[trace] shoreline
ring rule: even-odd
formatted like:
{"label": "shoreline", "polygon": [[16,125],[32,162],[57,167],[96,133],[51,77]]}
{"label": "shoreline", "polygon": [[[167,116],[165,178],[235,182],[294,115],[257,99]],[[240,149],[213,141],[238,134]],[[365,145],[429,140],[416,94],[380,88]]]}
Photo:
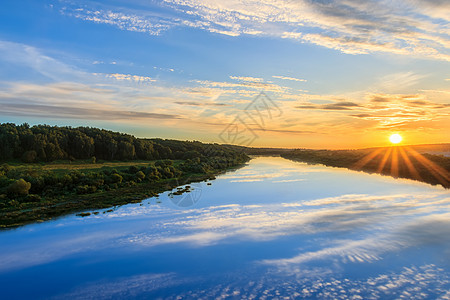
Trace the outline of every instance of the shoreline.
{"label": "shoreline", "polygon": [[33,207],[13,209],[9,211],[0,212],[0,230],[6,230],[15,228],[37,222],[43,222],[74,213],[82,213],[91,210],[102,209],[134,203],[138,203],[148,198],[157,196],[158,194],[169,191],[179,186],[185,185],[194,182],[198,182],[212,180],[217,176],[232,170],[240,168],[246,164],[251,159],[233,166],[211,172],[203,173],[185,173],[179,177],[163,179],[153,182],[143,181],[130,186],[122,186],[108,191],[102,190],[93,193],[85,194],[58,195],[50,201],[41,203],[37,202]]}

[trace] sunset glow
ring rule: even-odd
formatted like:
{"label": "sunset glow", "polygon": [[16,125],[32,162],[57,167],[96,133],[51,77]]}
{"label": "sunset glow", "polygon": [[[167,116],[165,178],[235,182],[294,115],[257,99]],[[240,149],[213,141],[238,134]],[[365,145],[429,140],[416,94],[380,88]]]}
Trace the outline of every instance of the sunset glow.
{"label": "sunset glow", "polygon": [[[243,122],[238,131],[249,130],[253,135],[239,140],[251,140],[254,147],[299,147],[337,149],[385,146],[387,137],[394,132],[408,132],[408,144],[448,142],[449,114],[449,77],[450,47],[448,31],[443,24],[449,21],[445,1],[406,1],[404,10],[394,2],[327,1],[326,5],[319,1],[219,1],[140,1],[136,0],[98,1],[29,1],[5,0],[0,21],[0,116],[3,122],[99,127],[124,132],[140,137],[155,137],[239,144],[237,139],[224,139],[220,134],[237,118]],[[246,109],[262,91],[276,104],[276,113],[266,112],[264,103],[258,103],[260,115],[250,117]]]}

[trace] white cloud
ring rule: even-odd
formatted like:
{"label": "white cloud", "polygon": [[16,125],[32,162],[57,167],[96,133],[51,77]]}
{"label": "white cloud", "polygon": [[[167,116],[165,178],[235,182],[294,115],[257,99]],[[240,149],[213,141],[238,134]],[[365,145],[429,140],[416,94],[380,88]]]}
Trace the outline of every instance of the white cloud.
{"label": "white cloud", "polygon": [[[180,99],[184,99],[184,103],[197,103],[207,105],[211,108],[226,105],[216,101],[218,94],[223,93],[217,89],[205,88],[199,88],[194,92],[195,87],[182,86],[172,87],[161,81],[157,82],[153,77],[133,74],[109,73],[89,73],[57,59],[44,54],[42,50],[28,45],[4,41],[0,41],[0,63],[11,65],[13,70],[20,71],[21,81],[1,81],[2,88],[0,92],[0,111],[2,115],[13,116],[47,118],[50,114],[53,118],[91,120],[120,120],[124,122],[136,120],[152,122],[156,120],[165,122],[167,126],[174,125],[174,120],[180,120],[189,115],[191,120],[202,111],[201,105],[178,105]],[[159,69],[164,71],[173,72],[173,68]],[[29,73],[33,74],[33,78],[27,79]],[[105,63],[101,61],[94,61],[99,64]],[[37,79],[35,73],[40,75]],[[177,110],[177,114],[172,113]]]}
{"label": "white cloud", "polygon": [[[265,82],[262,78],[244,77],[238,77],[230,76],[230,78],[239,81],[237,82],[226,82],[203,80],[196,80],[192,81],[201,85],[206,86],[212,88],[217,88],[230,89],[237,93],[245,90],[254,90],[259,92],[262,91],[268,91],[278,93],[284,93],[289,89],[271,82]],[[251,97],[255,96],[252,92]]]}
{"label": "white cloud", "polygon": [[[174,223],[165,223],[180,232],[174,236],[166,237],[145,233],[132,235],[128,240],[134,243],[150,246],[169,243],[186,243],[196,246],[216,244],[229,237],[256,240],[272,240],[284,235],[295,234],[310,234],[322,232],[345,232],[359,228],[366,230],[369,227],[386,228],[388,233],[368,237],[362,240],[346,241],[339,241],[316,252],[304,253],[292,258],[270,261],[271,264],[283,265],[333,257],[339,257],[344,261],[359,261],[376,260],[380,255],[415,245],[422,239],[427,229],[432,228],[446,220],[445,209],[450,202],[446,192],[435,192],[422,195],[406,194],[371,196],[367,195],[343,195],[336,197],[289,203],[255,205],[227,205],[187,211],[185,216],[178,215]],[[221,177],[232,182],[270,181],[270,179],[280,177],[278,173],[257,175],[247,174],[233,176]],[[403,227],[397,224],[398,232],[390,232],[390,221],[397,217],[435,212],[439,206],[442,211],[426,217],[416,218],[413,222],[404,224]],[[443,234],[449,230],[445,225],[439,225],[444,228]],[[414,226],[424,226],[418,231]],[[190,215],[195,211],[195,218]],[[148,213],[142,210],[142,214]]]}
{"label": "white cloud", "polygon": [[323,248],[317,251],[309,252],[305,252],[291,258],[265,260],[261,263],[272,265],[275,265],[279,267],[285,267],[292,264],[303,264],[308,262],[327,259],[327,260],[339,258],[341,261],[360,262],[369,262],[381,259],[379,255],[389,252],[395,251],[405,246],[403,242],[394,241],[387,238],[381,238],[377,237],[375,238],[369,238],[361,240],[345,240],[337,241],[335,245]]}
{"label": "white cloud", "polygon": [[156,80],[151,78],[151,77],[135,75],[127,74],[114,73],[110,74],[104,74],[94,73],[94,75],[102,75],[106,77],[107,78],[112,78],[116,80],[123,81],[128,81],[132,82],[141,83],[155,82]]}
{"label": "white cloud", "polygon": [[430,58],[450,61],[450,27],[441,21],[450,19],[448,5],[441,3],[437,4],[430,1],[393,1],[365,2],[357,0],[339,1],[335,0],[326,2],[301,0],[290,2],[279,0],[235,0],[218,2],[214,0],[161,0],[158,4],[165,8],[172,8],[172,15],[168,12],[164,15],[154,14],[151,9],[138,11],[125,9],[121,7],[97,7],[87,8],[67,5],[61,11],[65,14],[88,21],[112,25],[124,30],[143,32],[157,36],[170,28],[184,26],[202,29],[210,32],[229,36],[250,35],[267,36],[292,39],[333,49],[349,54],[362,54],[381,52]]}
{"label": "white cloud", "polygon": [[420,74],[409,71],[410,72],[402,72],[386,75],[379,79],[379,81],[372,89],[378,92],[382,92],[393,93],[409,89],[420,82],[420,81],[425,78],[429,75]]}
{"label": "white cloud", "polygon": [[322,2],[300,1],[295,2],[258,0],[243,1],[239,0],[220,2],[209,0],[164,0],[179,11],[186,12],[206,22],[204,29],[217,32],[219,29],[229,34],[230,31],[237,35],[255,32],[260,35],[275,36],[286,38],[296,39],[334,49],[351,54],[360,54],[374,52],[386,52],[407,55],[430,57],[437,59],[450,60],[448,32],[442,30],[446,25],[439,25],[435,18],[445,16],[444,12],[447,8],[443,6],[426,5],[430,10],[417,9],[421,6],[411,4],[409,11],[396,2],[381,1],[380,3],[353,0],[344,2],[336,1]]}
{"label": "white cloud", "polygon": [[296,78],[292,77],[282,76],[275,75],[271,77],[284,80],[296,81],[301,82],[305,82],[308,80]]}
{"label": "white cloud", "polygon": [[41,79],[58,81],[67,80],[78,80],[85,77],[87,75],[82,71],[76,68],[47,55],[37,48],[29,45],[18,43],[0,40],[0,58],[2,62],[14,65],[14,69],[18,69],[20,68],[27,69],[28,72],[35,72],[41,75]]}
{"label": "white cloud", "polygon": [[286,180],[281,180],[271,181],[274,183],[285,183],[294,182],[305,181],[305,179],[284,179]]}
{"label": "white cloud", "polygon": [[118,278],[112,281],[102,280],[92,282],[85,284],[66,294],[58,295],[55,299],[100,299],[123,298],[131,298],[160,289],[178,285],[184,282],[185,280],[175,278],[177,277],[173,273],[151,274],[144,274]]}
{"label": "white cloud", "polygon": [[252,82],[262,82],[265,80],[262,78],[251,77],[235,76],[229,76],[229,78],[235,80],[239,81]]}
{"label": "white cloud", "polygon": [[82,8],[71,9],[65,6],[61,11],[61,13],[80,19],[97,23],[112,25],[118,27],[119,29],[131,31],[147,33],[153,35],[158,35],[162,32],[174,26],[177,23],[154,16],[144,16],[136,14],[130,14],[108,10],[98,9],[100,10],[93,10]]}

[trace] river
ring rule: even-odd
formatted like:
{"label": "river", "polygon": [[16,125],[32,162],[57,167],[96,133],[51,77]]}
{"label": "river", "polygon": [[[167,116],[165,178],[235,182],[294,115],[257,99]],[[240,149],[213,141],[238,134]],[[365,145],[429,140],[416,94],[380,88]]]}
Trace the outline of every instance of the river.
{"label": "river", "polygon": [[69,215],[48,222],[38,223],[0,232],[0,286],[3,299],[209,299],[213,298],[246,299],[450,299],[450,195],[448,190],[414,181],[290,161],[277,157],[256,157],[242,168],[219,176],[213,181],[190,184],[191,192],[176,196],[167,192],[136,204],[101,210],[87,217]]}

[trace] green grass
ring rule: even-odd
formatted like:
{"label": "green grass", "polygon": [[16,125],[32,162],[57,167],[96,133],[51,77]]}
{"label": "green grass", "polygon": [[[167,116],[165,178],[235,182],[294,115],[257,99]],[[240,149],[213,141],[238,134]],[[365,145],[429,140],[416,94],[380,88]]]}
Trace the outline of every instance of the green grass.
{"label": "green grass", "polygon": [[[89,172],[95,172],[101,170],[111,170],[115,169],[119,171],[123,171],[131,166],[147,166],[154,163],[157,160],[145,161],[141,160],[131,161],[117,161],[112,162],[108,161],[100,161],[96,163],[92,163],[90,159],[89,160],[63,161],[57,161],[46,163],[27,163],[12,161],[14,162],[8,162],[8,165],[19,171],[36,171],[40,172],[45,171],[51,171],[58,175],[62,175],[67,174],[74,170],[86,173]],[[180,160],[174,160],[173,166],[178,167],[182,161]]]}
{"label": "green grass", "polygon": [[[54,170],[81,170],[88,171],[95,170],[103,168],[116,168],[134,166],[144,166],[156,161],[145,161],[141,160],[129,161],[119,161],[115,162],[105,161],[100,161],[96,163],[92,163],[90,159],[86,160],[65,161],[57,161],[46,163],[26,163],[14,161],[12,162],[6,162],[11,166],[15,168],[22,169],[31,169]],[[174,164],[181,162],[179,161],[174,161]]]}

